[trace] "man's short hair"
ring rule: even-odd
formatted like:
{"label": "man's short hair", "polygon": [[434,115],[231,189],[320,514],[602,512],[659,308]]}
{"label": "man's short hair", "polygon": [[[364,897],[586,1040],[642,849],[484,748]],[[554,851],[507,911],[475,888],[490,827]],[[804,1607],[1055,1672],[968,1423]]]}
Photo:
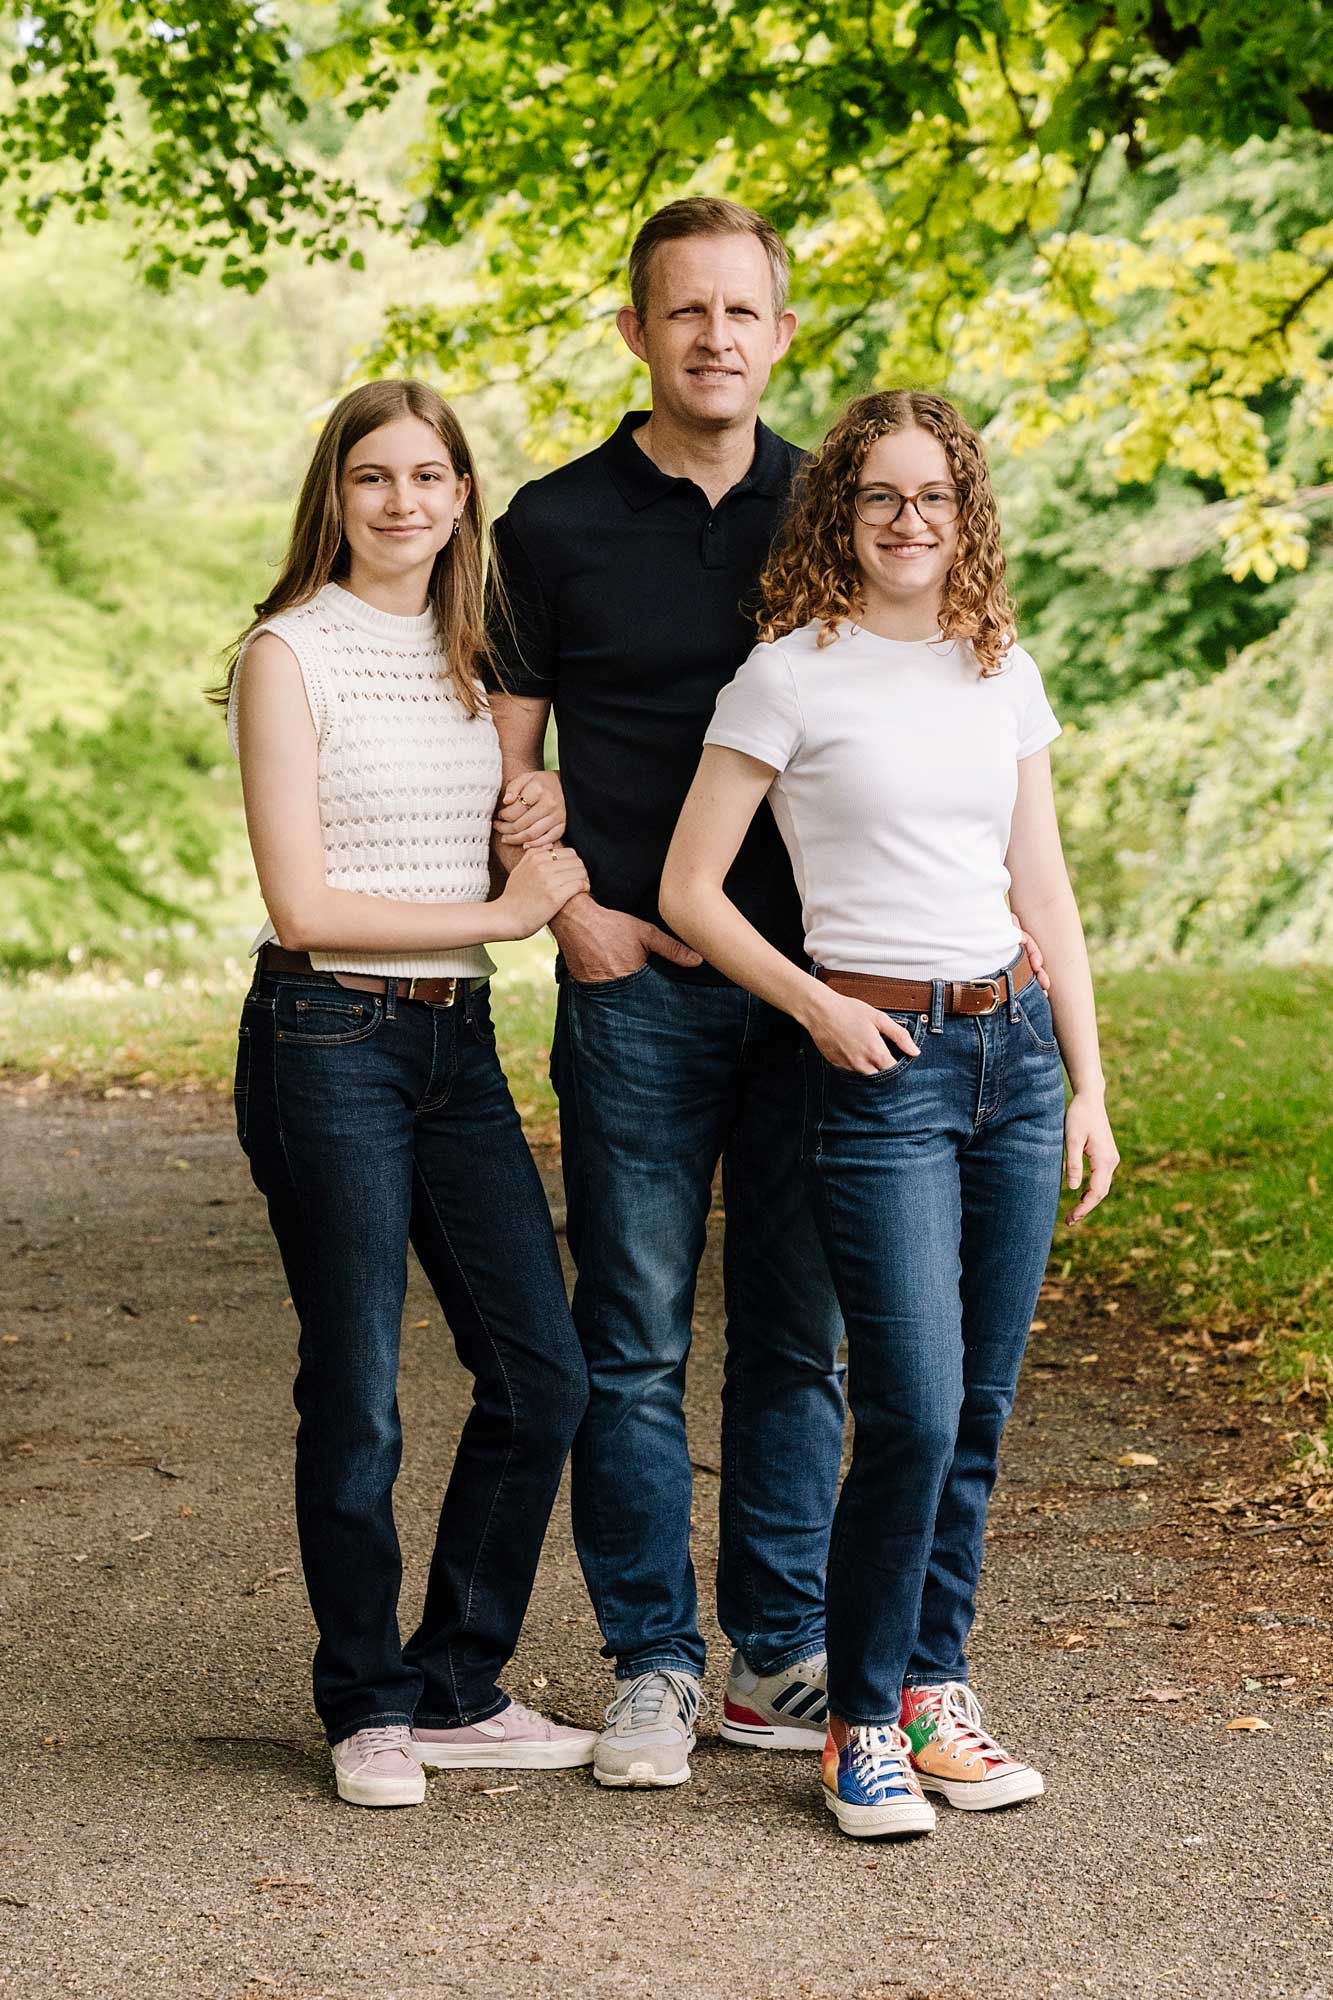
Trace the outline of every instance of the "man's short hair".
{"label": "man's short hair", "polygon": [[789,277],[789,256],[784,242],[770,222],[754,210],[721,198],[691,197],[672,202],[647,219],[638,232],[630,252],[628,268],[632,306],[641,319],[646,316],[650,286],[651,264],[654,252],[663,243],[687,238],[747,234],[761,242],[770,264],[775,319],[785,310]]}

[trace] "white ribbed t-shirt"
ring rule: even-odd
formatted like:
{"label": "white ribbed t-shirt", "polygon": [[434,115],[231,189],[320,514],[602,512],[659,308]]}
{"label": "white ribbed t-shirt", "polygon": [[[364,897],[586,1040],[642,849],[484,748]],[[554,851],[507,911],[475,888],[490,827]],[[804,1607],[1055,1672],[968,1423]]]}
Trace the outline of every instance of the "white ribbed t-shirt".
{"label": "white ribbed t-shirt", "polygon": [[807,953],[819,966],[899,977],[963,979],[989,974],[1013,958],[1018,942],[1006,900],[1010,879],[1005,863],[1017,786],[1017,765],[1060,733],[1032,658],[1014,645],[999,674],[983,678],[968,647],[940,639],[898,643],[846,624],[832,643],[818,647],[819,624],[813,622],[772,644],[758,644],[720,696],[704,741],[747,753],[775,769],[768,799],[792,860],[803,903]]}
{"label": "white ribbed t-shirt", "polygon": [[[480,902],[489,899],[491,824],[501,788],[501,752],[490,715],[470,716],[452,685],[433,610],[412,618],[385,613],[335,583],[328,583],[309,602],[268,619],[258,630],[272,632],[290,648],[299,665],[318,741],[318,804],[329,886],[409,902]],[[495,967],[480,944],[432,952],[393,954],[346,951],[311,952],[315,968],[405,976],[486,977]],[[228,708],[228,738],[237,752],[237,694],[246,663],[242,656]],[[261,930],[251,950],[277,937],[270,921]]]}

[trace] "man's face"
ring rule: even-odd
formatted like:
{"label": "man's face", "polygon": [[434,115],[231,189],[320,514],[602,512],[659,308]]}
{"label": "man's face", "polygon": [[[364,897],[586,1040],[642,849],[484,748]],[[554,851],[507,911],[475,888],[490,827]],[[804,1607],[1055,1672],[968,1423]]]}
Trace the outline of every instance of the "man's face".
{"label": "man's face", "polygon": [[787,351],[797,322],[793,312],[775,316],[770,261],[759,240],[748,234],[689,237],[660,244],[651,257],[648,308],[643,318],[627,307],[618,316],[618,326],[629,347],[650,367],[654,406],[685,426],[711,430],[752,423],[775,362]]}

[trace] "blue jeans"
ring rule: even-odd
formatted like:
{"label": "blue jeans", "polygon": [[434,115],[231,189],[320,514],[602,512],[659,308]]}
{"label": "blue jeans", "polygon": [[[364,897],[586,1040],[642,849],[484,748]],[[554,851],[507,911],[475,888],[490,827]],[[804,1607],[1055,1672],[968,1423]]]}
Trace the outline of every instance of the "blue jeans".
{"label": "blue jeans", "polygon": [[[436,1728],[482,1720],[506,1705],[496,1679],[517,1641],[564,1462],[587,1400],[587,1384],[543,1191],[498,1061],[484,985],[448,1010],[341,988],[330,974],[257,974],[242,1013],[236,1081],[238,1133],[267,1206],[301,1329],[297,1380],[296,1513],[305,1579],[319,1635],[313,1673],[315,1705],[332,1743],[365,1726],[416,1722]],[[441,1512],[420,1627],[403,1648],[396,1618],[402,1566],[391,1501],[402,1450],[396,1384],[409,1241],[442,1305],[459,1358],[476,1380]]]}
{"label": "blue jeans", "polygon": [[759,1672],[772,1672],[823,1647],[825,1568],[844,1426],[837,1305],[800,1174],[799,1038],[789,1019],[735,987],[677,983],[652,965],[604,984],[561,983],[551,1067],[559,1096],[570,1245],[579,1271],[572,1304],[590,1375],[591,1399],[572,1457],[575,1538],[594,1608],[619,1679],[660,1667],[701,1674],[705,1659],[689,1545],[692,1483],[683,1401],[695,1289],[718,1158],[723,1168],[726,1359],[723,1385],[718,1616],[726,1634]]}
{"label": "blue jeans", "polygon": [[829,1704],[834,1713],[857,1725],[895,1722],[903,1686],[967,1679],[966,1642],[973,1620],[987,1509],[1027,1336],[1050,1247],[1061,1179],[1065,1090],[1049,1005],[1035,982],[987,1017],[901,1015],[923,1053],[869,1078],[832,1066],[807,1044],[805,1156],[820,1226],[847,1327],[849,1400],[855,1420],[854,1457],[836,1511],[828,1569]]}

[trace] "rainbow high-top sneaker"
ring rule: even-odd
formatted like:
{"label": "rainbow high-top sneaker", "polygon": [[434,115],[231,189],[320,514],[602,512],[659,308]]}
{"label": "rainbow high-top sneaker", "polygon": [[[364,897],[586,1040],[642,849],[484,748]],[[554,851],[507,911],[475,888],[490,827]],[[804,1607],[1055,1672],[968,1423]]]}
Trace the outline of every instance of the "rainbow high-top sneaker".
{"label": "rainbow high-top sneaker", "polygon": [[912,1765],[912,1743],[901,1727],[856,1726],[831,1715],[821,1763],[825,1805],[834,1813],[843,1832],[856,1837],[889,1836],[931,1832],[936,1824],[935,1810],[925,1798]]}
{"label": "rainbow high-top sneaker", "polygon": [[942,1795],[950,1804],[963,1809],[986,1810],[1040,1797],[1045,1789],[1041,1773],[1007,1753],[982,1726],[980,1705],[969,1687],[957,1681],[904,1689],[900,1718],[910,1737],[932,1725],[919,1746],[913,1744],[912,1764],[924,1790]]}

